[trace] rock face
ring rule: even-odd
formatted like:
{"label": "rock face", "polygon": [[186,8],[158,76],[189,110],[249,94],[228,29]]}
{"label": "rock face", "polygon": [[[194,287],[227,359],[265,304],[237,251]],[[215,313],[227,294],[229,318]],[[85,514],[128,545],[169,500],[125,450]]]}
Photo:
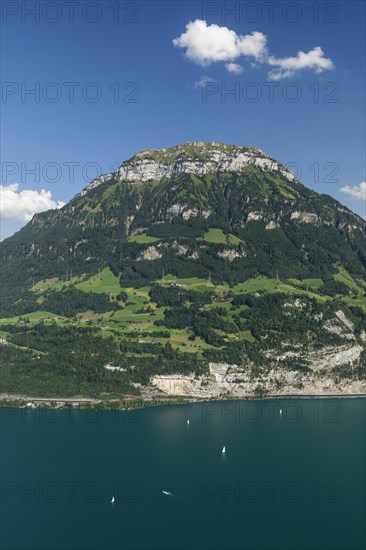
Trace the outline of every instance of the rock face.
{"label": "rock face", "polygon": [[221,151],[211,152],[205,163],[199,160],[182,160],[178,159],[174,162],[170,163],[160,162],[148,159],[130,161],[121,166],[118,172],[120,179],[129,183],[144,182],[162,179],[164,176],[169,178],[177,174],[184,173],[202,175],[219,171],[226,172],[236,172],[240,173],[245,166],[250,165],[257,166],[266,171],[279,171],[291,182],[294,178],[293,174],[269,158],[270,157],[256,155],[252,153],[246,153],[238,151],[235,155],[226,155]]}
{"label": "rock face", "polygon": [[195,395],[195,391],[199,392],[199,383],[195,383],[194,376],[192,375],[162,375],[153,377],[152,383],[162,391],[170,395]]}
{"label": "rock face", "polygon": [[[259,149],[253,147],[231,146],[215,142],[207,143],[196,142],[179,145],[168,149],[146,150],[136,154],[133,158],[123,163],[116,174],[107,174],[95,179],[91,184],[82,191],[82,195],[94,188],[115,178],[130,184],[140,183],[172,177],[183,173],[197,175],[214,174],[220,172],[234,172],[240,174],[245,167],[250,166],[258,167],[267,172],[277,172],[291,182],[295,180],[294,175],[277,161]],[[196,215],[192,210],[191,215]],[[199,149],[199,155],[196,154]]]}
{"label": "rock face", "polygon": [[[359,393],[366,393],[366,378],[353,375],[356,368],[364,366],[362,355],[366,338],[364,331],[357,338],[354,323],[340,310],[336,310],[333,320],[326,320],[320,328],[335,334],[343,341],[337,345],[326,344],[312,349],[304,348],[301,342],[295,344],[290,341],[283,341],[280,349],[268,349],[265,353],[269,363],[259,368],[250,359],[244,356],[240,364],[217,363],[209,362],[208,373],[200,376],[182,375],[155,376],[151,378],[151,384],[156,390],[172,396],[185,396],[199,399],[246,398],[261,395],[281,394],[316,395]],[[284,309],[302,311],[305,305],[299,298],[284,304]],[[349,374],[338,376],[343,371]],[[302,361],[305,367],[299,368]]]}
{"label": "rock face", "polygon": [[218,251],[218,256],[227,260],[232,261],[236,258],[243,256],[244,258],[245,254],[246,253],[240,253],[236,250],[230,249],[225,249],[219,252]]}
{"label": "rock face", "polygon": [[275,222],[272,220],[268,222],[265,227],[266,230],[270,230],[275,229],[279,227],[279,224]]}
{"label": "rock face", "polygon": [[294,211],[291,215],[291,220],[296,220],[301,223],[317,224],[320,221],[318,216],[316,214],[307,212]]}
{"label": "rock face", "polygon": [[[356,380],[351,378],[343,378],[339,382],[332,372],[335,367],[355,364],[360,357],[362,346],[356,345],[350,346],[344,345],[342,349],[329,347],[325,348],[319,352],[310,354],[310,371],[306,374],[280,367],[274,364],[273,368],[260,375],[253,375],[250,362],[239,366],[235,364],[219,363],[209,363],[209,376],[194,377],[194,375],[176,375],[156,376],[152,377],[151,382],[156,389],[170,396],[183,396],[206,399],[219,398],[244,398],[256,396],[259,388],[265,394],[283,394],[314,395],[366,393],[366,380]],[[284,355],[275,359],[285,359]]]}
{"label": "rock face", "polygon": [[84,196],[88,191],[90,191],[95,188],[104,183],[108,183],[114,179],[114,175],[113,173],[109,173],[101,176],[100,176],[91,182],[86,188],[81,191],[80,196]]}
{"label": "rock face", "polygon": [[236,365],[231,365],[224,363],[209,363],[209,377],[194,377],[194,375],[166,375],[154,376],[151,383],[164,393],[171,395],[179,396],[183,395],[208,398],[213,397],[218,397],[226,393],[235,395],[235,384],[232,383],[232,373],[236,371],[239,367]]}
{"label": "rock face", "polygon": [[149,261],[152,261],[160,259],[162,257],[162,253],[154,246],[149,246],[142,254],[141,259]]}

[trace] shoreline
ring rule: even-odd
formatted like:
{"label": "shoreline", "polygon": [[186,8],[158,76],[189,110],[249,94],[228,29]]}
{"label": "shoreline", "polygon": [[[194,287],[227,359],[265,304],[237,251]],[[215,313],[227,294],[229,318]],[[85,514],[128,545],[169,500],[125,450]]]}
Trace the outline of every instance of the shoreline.
{"label": "shoreline", "polygon": [[36,409],[44,408],[51,409],[93,409],[107,411],[118,410],[125,411],[149,408],[159,406],[168,406],[189,404],[196,403],[203,403],[233,401],[259,401],[285,399],[319,399],[366,398],[366,393],[307,394],[290,394],[270,394],[259,397],[254,395],[240,398],[232,398],[225,396],[221,399],[216,398],[208,399],[195,397],[177,396],[173,398],[170,396],[147,400],[141,399],[133,399],[129,400],[123,399],[107,399],[80,397],[63,397],[35,397],[6,394],[0,394],[0,407]]}

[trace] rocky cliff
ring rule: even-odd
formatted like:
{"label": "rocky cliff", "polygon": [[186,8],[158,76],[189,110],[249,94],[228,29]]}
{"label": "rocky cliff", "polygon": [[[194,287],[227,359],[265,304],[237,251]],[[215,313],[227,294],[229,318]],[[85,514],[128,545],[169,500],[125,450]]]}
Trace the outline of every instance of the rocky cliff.
{"label": "rocky cliff", "polygon": [[252,147],[228,146],[224,144],[215,142],[208,143],[195,142],[157,150],[150,149],[139,152],[131,159],[124,162],[116,173],[107,174],[95,179],[91,184],[82,191],[81,196],[95,188],[116,178],[130,184],[141,183],[168,178],[182,174],[193,174],[201,176],[209,174],[225,173],[229,172],[240,174],[248,166],[257,167],[266,172],[278,173],[289,181],[294,181],[294,175],[277,161],[259,149]]}

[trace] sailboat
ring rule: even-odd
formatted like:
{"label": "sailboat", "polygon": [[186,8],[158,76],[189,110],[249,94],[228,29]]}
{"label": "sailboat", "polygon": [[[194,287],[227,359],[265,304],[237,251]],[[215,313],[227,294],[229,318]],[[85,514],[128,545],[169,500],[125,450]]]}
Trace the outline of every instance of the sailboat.
{"label": "sailboat", "polygon": [[190,420],[188,419],[186,423],[188,424],[186,425],[190,425]]}
{"label": "sailboat", "polygon": [[226,452],[226,448],[227,447],[223,446],[222,451],[223,454],[227,453]]}
{"label": "sailboat", "polygon": [[112,495],[111,503],[114,503],[115,501],[115,497],[113,496]]}
{"label": "sailboat", "polygon": [[280,410],[280,414],[282,417],[282,407]]}

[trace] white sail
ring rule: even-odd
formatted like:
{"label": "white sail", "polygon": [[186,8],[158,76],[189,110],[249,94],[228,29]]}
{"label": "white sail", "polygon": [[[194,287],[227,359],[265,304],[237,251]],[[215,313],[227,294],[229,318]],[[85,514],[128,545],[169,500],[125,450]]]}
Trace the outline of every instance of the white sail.
{"label": "white sail", "polygon": [[111,500],[111,503],[114,503],[115,501],[115,497],[113,496]]}
{"label": "white sail", "polygon": [[226,453],[226,447],[224,446],[222,450],[222,453]]}
{"label": "white sail", "polygon": [[189,425],[190,424],[190,420],[188,419],[187,421],[187,425]]}

